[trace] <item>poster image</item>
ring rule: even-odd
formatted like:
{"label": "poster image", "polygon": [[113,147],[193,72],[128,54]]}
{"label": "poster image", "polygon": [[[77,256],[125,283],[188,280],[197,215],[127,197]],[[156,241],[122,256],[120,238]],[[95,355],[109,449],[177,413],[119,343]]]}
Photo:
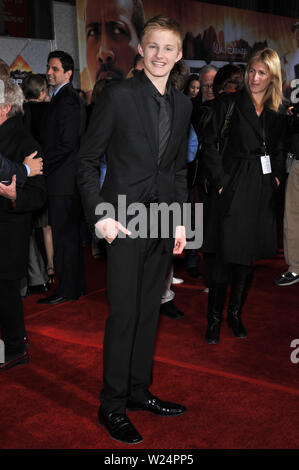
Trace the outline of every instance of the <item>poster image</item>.
{"label": "poster image", "polygon": [[158,14],[166,14],[178,20],[181,24],[184,36],[183,57],[192,72],[207,63],[211,63],[221,66],[225,63],[245,63],[256,48],[271,47],[277,51],[281,59],[284,89],[286,90],[292,79],[299,78],[299,21],[291,18],[205,3],[199,3],[192,0],[183,2],[176,0],[77,0],[77,20],[78,32],[81,88],[90,92],[96,81],[107,76],[116,77],[125,77],[133,66],[134,58],[137,53],[138,36],[144,21]]}

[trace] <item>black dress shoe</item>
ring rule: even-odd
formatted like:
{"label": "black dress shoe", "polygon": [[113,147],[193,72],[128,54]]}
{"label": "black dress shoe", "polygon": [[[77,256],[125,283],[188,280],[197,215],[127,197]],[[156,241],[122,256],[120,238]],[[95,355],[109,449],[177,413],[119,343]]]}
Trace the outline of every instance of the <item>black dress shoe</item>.
{"label": "black dress shoe", "polygon": [[151,395],[148,399],[143,402],[136,402],[129,399],[127,403],[127,410],[132,411],[142,410],[151,412],[158,415],[163,416],[175,416],[183,414],[187,409],[182,405],[164,401],[161,400],[157,397]]}
{"label": "black dress shoe", "polygon": [[173,319],[179,319],[184,318],[184,313],[176,306],[172,300],[171,300],[160,305],[160,314],[165,315],[170,318]]}
{"label": "black dress shoe", "polygon": [[4,363],[0,363],[0,371],[3,371],[11,368],[15,366],[19,366],[24,365],[29,363],[29,355],[27,350],[23,350],[25,351],[23,353],[13,354],[5,354],[5,361]]}
{"label": "black dress shoe", "polygon": [[75,299],[64,297],[54,294],[53,295],[43,298],[38,299],[36,303],[43,304],[53,305],[58,304],[64,302],[78,300],[76,299]]}
{"label": "black dress shoe", "polygon": [[129,444],[137,444],[143,441],[142,437],[131,422],[127,415],[118,413],[112,413],[106,414],[101,406],[98,411],[98,421],[101,426],[105,426],[110,436],[117,441]]}

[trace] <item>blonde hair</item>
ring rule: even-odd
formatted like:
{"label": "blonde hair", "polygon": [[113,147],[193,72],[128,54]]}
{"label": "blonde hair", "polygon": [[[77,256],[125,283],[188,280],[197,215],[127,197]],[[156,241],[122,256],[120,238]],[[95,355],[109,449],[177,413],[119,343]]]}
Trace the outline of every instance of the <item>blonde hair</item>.
{"label": "blonde hair", "polygon": [[282,102],[282,81],[281,66],[280,59],[276,51],[269,48],[265,48],[265,49],[257,51],[252,55],[248,62],[244,78],[246,87],[250,95],[252,96],[249,85],[249,71],[254,63],[258,62],[262,62],[269,70],[272,79],[269,85],[263,98],[263,105],[275,111],[277,111],[279,107]]}
{"label": "blonde hair", "polygon": [[171,31],[176,34],[178,38],[179,50],[183,49],[182,48],[183,40],[183,36],[180,24],[175,20],[165,15],[160,14],[148,20],[144,26],[143,30],[140,36],[140,41],[141,45],[145,36],[149,31],[156,30],[166,30]]}

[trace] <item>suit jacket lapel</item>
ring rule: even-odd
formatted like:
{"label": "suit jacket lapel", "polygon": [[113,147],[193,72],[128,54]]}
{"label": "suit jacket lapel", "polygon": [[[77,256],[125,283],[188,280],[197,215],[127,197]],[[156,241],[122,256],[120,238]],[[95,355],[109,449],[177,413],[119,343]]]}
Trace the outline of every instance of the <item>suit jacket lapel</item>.
{"label": "suit jacket lapel", "polygon": [[236,103],[239,109],[243,116],[250,124],[255,131],[257,135],[261,138],[262,142],[264,140],[261,127],[261,123],[258,116],[256,112],[253,104],[248,94],[244,89],[237,98]]}
{"label": "suit jacket lapel", "polygon": [[[139,86],[134,87],[133,91],[133,95],[136,105],[136,107],[139,119],[143,127],[149,143],[152,153],[153,159],[157,160],[158,145],[157,138],[157,131],[154,127],[156,123],[151,117],[151,113],[150,109],[148,105],[148,101],[145,97],[143,90],[142,84],[136,79],[135,83],[137,82]],[[134,77],[130,80],[134,81]]]}
{"label": "suit jacket lapel", "polygon": [[55,96],[53,96],[50,102],[51,103],[55,103],[55,102],[58,98],[68,87],[72,86],[71,83],[68,83],[64,85],[58,92]]}
{"label": "suit jacket lapel", "polygon": [[274,116],[273,112],[268,108],[265,108],[264,113],[265,111],[265,119],[264,119],[266,143],[266,148],[269,153],[272,146],[272,140],[271,136],[273,132],[273,128],[274,122],[273,120]]}

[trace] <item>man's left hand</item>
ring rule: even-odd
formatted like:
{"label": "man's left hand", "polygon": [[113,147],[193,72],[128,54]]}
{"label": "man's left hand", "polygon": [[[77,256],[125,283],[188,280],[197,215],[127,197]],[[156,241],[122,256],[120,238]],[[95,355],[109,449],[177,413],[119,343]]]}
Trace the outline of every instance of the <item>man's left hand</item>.
{"label": "man's left hand", "polygon": [[13,175],[11,184],[10,185],[6,185],[2,183],[0,183],[0,196],[2,196],[8,199],[13,200],[15,201],[17,197],[16,188],[16,175]]}
{"label": "man's left hand", "polygon": [[175,242],[173,252],[173,254],[178,255],[182,253],[186,245],[186,231],[184,226],[177,226],[176,229],[175,238]]}
{"label": "man's left hand", "polygon": [[43,174],[43,160],[41,157],[37,158],[35,158],[38,152],[36,151],[26,157],[23,163],[28,165],[30,169],[30,177]]}

